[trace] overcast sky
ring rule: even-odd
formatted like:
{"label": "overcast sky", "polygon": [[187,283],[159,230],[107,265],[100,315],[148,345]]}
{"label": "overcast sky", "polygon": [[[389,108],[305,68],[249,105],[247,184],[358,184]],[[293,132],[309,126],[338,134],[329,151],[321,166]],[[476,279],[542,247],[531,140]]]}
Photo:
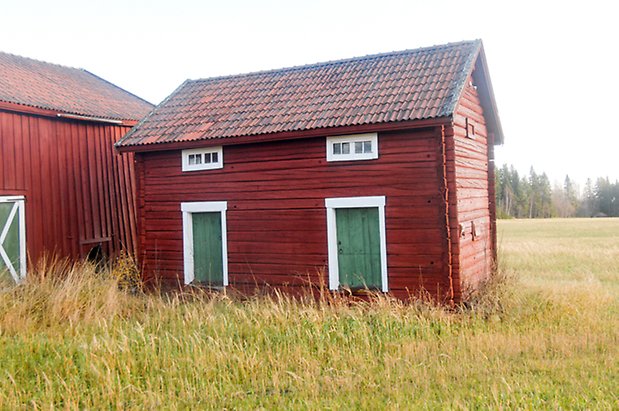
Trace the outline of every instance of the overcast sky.
{"label": "overcast sky", "polygon": [[173,0],[39,1],[20,0],[3,2],[0,14],[0,50],[63,65],[84,68],[154,103],[160,102],[185,80],[290,66],[479,38],[483,41],[505,137],[505,144],[497,149],[497,164],[512,164],[525,174],[532,165],[539,172],[546,171],[553,180],[562,181],[566,173],[582,182],[587,177],[607,176],[619,179],[619,132],[616,124],[619,113],[619,25],[616,21],[618,14],[612,1],[432,1],[428,0],[326,1],[254,1],[228,0],[212,1]]}

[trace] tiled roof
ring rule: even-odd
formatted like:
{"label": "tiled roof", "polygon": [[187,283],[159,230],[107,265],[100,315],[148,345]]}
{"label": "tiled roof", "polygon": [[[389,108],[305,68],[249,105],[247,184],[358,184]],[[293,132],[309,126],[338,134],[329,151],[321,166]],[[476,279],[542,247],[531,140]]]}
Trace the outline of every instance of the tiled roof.
{"label": "tiled roof", "polygon": [[395,52],[283,69],[208,79],[186,81],[119,142],[117,146],[129,146],[245,136],[332,127],[365,125],[379,123],[437,118],[452,115],[466,80],[472,71],[481,47],[481,41],[475,40],[420,49]]}
{"label": "tiled roof", "polygon": [[12,103],[77,115],[119,120],[139,120],[149,113],[153,106],[144,100],[108,82],[85,70],[56,65],[6,53],[0,52],[0,101]]}

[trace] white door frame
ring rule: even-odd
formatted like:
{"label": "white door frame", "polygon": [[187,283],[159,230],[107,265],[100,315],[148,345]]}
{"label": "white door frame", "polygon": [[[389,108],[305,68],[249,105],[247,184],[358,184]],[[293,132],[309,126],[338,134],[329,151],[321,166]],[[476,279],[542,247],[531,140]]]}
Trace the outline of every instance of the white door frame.
{"label": "white door frame", "polygon": [[382,291],[387,293],[388,289],[387,251],[386,238],[385,211],[386,196],[370,196],[366,197],[325,198],[325,204],[327,215],[328,262],[329,266],[328,270],[329,274],[329,286],[330,290],[338,290],[340,285],[339,276],[339,268],[336,219],[336,209],[341,208],[378,208],[379,214],[379,222],[381,273]]}
{"label": "white door frame", "polygon": [[[19,283],[25,279],[27,271],[26,266],[27,261],[26,254],[26,237],[25,204],[25,200],[24,196],[0,196],[0,203],[15,203],[10,213],[5,226],[1,227],[0,236],[0,257],[4,262],[16,283]],[[12,264],[6,252],[3,247],[4,240],[8,234],[9,227],[15,217],[18,217],[19,241],[19,273]]]}
{"label": "white door frame", "polygon": [[184,270],[184,284],[190,284],[195,280],[194,261],[193,226],[192,213],[209,212],[221,212],[222,252],[223,278],[223,285],[227,287],[228,283],[227,228],[226,217],[227,201],[213,201],[211,202],[182,202],[181,205],[183,228],[183,248]]}

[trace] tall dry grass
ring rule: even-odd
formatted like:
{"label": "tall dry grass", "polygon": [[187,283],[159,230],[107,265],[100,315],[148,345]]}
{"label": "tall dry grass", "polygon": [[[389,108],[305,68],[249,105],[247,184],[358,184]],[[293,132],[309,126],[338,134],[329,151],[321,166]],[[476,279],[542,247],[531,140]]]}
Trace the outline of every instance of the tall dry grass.
{"label": "tall dry grass", "polygon": [[566,408],[611,409],[618,407],[618,302],[612,287],[566,287],[561,282],[545,288],[524,283],[518,273],[528,262],[526,249],[511,248],[509,230],[503,240],[510,263],[471,307],[453,311],[421,301],[409,305],[378,294],[369,304],[327,295],[321,299],[295,299],[278,293],[241,300],[196,289],[182,293],[144,294],[118,285],[127,267],[98,270],[88,265],[73,265],[62,262],[43,266],[29,276],[25,284],[0,292],[0,409],[182,409],[329,408],[333,409],[438,408]]}
{"label": "tall dry grass", "polygon": [[119,291],[118,280],[107,270],[101,271],[94,265],[82,262],[72,263],[66,260],[45,259],[29,273],[26,280],[20,285],[3,289],[0,293],[0,335],[61,331],[98,323],[103,319],[110,321],[128,316],[141,306],[131,295]]}

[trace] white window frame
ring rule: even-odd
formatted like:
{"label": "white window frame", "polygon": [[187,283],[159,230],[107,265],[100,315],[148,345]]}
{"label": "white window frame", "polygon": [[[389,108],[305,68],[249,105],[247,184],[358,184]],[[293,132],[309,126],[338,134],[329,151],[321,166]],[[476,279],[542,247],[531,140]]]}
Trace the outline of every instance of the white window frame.
{"label": "white window frame", "polygon": [[339,275],[339,268],[336,219],[336,209],[345,208],[378,208],[379,214],[379,228],[381,260],[381,272],[382,292],[388,292],[387,246],[386,237],[385,212],[386,196],[369,196],[364,197],[326,198],[325,203],[327,219],[328,258],[329,286],[330,290],[338,290],[340,286]]}
{"label": "white window frame", "polygon": [[[217,146],[215,147],[202,148],[192,149],[187,149],[182,151],[182,172],[193,171],[206,170],[223,168],[223,146]],[[189,156],[199,154],[203,157],[206,154],[212,155],[210,154],[216,153],[218,157],[218,161],[216,162],[189,165]]]}
{"label": "white window frame", "polygon": [[[378,133],[366,133],[364,134],[358,134],[339,136],[331,136],[326,138],[327,162],[343,161],[369,160],[378,158]],[[353,148],[355,143],[358,142],[369,141],[372,143],[372,153],[355,153]],[[333,149],[334,143],[350,143],[350,154],[334,154]]]}
{"label": "white window frame", "polygon": [[26,231],[25,202],[25,196],[0,196],[0,203],[5,203],[9,202],[16,203],[10,214],[8,219],[18,218],[19,226],[19,259],[20,269],[18,273],[13,266],[9,262],[9,258],[2,245],[8,233],[8,224],[2,232],[0,232],[0,256],[4,261],[11,275],[16,283],[19,283],[25,279],[27,272],[27,266]]}
{"label": "white window frame", "polygon": [[195,278],[194,264],[193,223],[192,214],[204,212],[221,212],[222,251],[223,281],[223,287],[228,286],[228,263],[227,240],[227,224],[226,219],[227,201],[213,201],[211,202],[182,202],[181,205],[183,228],[183,247],[184,269],[184,282],[186,285],[192,283]]}

